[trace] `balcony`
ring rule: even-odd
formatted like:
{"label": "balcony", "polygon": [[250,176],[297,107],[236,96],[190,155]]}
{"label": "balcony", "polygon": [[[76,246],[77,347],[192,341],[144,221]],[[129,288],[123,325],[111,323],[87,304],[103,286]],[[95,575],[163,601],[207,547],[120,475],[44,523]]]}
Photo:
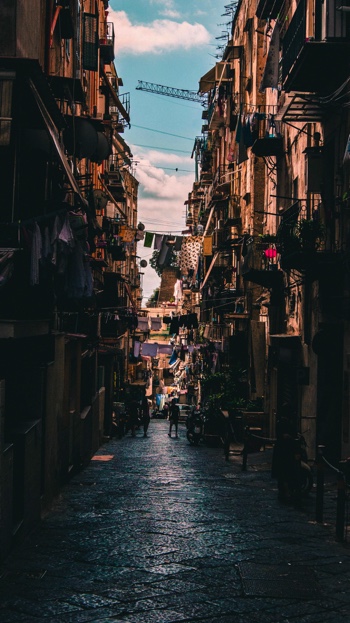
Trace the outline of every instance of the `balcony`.
{"label": "balcony", "polygon": [[266,288],[278,289],[283,287],[283,273],[280,267],[280,254],[274,243],[256,243],[252,237],[249,237],[243,245],[244,254],[243,259],[243,264],[241,269],[241,273],[244,280],[253,282]]}
{"label": "balcony", "polygon": [[277,233],[278,246],[281,253],[281,266],[283,270],[287,271],[291,270],[308,271],[309,276],[313,273],[316,277],[321,266],[328,263],[333,254],[325,251],[325,242],[326,234],[324,226],[320,222],[318,218],[309,218],[306,210],[301,208],[300,203],[296,202],[287,210],[282,215],[282,220]]}
{"label": "balcony", "polygon": [[216,87],[210,102],[208,112],[208,127],[210,131],[216,130],[223,126],[225,122],[226,116],[226,107],[225,105],[227,97],[227,93],[228,87],[221,85],[220,87]]}
{"label": "balcony", "polygon": [[[222,289],[213,297],[208,296],[207,290],[203,291],[203,303],[202,307],[203,315],[203,319],[211,320],[212,316],[212,309],[217,306],[220,310],[220,314],[224,314],[232,320],[236,318],[243,318],[250,314],[247,310],[247,303],[242,291],[234,289]],[[231,329],[226,324],[226,330]],[[226,337],[225,333],[222,337]]]}
{"label": "balcony", "polygon": [[214,176],[213,183],[213,187],[218,190],[222,192],[228,192],[230,191],[232,175],[231,171],[228,169],[228,165],[220,165],[217,169]]}
{"label": "balcony", "polygon": [[280,123],[275,120],[275,107],[271,107],[272,113],[267,112],[264,117],[259,119],[255,139],[251,149],[254,154],[259,157],[268,157],[273,156],[278,157],[283,154],[283,139],[280,130]]}
{"label": "balcony", "polygon": [[282,52],[282,78],[283,90],[290,91],[313,92],[327,94],[332,92],[343,83],[348,76],[348,63],[344,61],[348,56],[350,48],[349,30],[346,23],[346,12],[339,10],[342,3],[338,0],[325,0],[323,10],[321,5],[317,6],[311,28],[309,24],[310,20],[307,11],[307,0],[301,0],[298,5],[283,39]]}
{"label": "balcony", "polygon": [[99,41],[100,52],[101,58],[104,64],[109,64],[114,61],[115,57],[114,48],[115,37],[114,32],[114,24],[111,22],[107,22],[104,27],[105,31]]}
{"label": "balcony", "polygon": [[107,176],[107,185],[108,189],[113,196],[115,200],[121,202],[125,202],[126,200],[124,184],[122,175],[119,168],[118,156],[111,156],[108,161]]}

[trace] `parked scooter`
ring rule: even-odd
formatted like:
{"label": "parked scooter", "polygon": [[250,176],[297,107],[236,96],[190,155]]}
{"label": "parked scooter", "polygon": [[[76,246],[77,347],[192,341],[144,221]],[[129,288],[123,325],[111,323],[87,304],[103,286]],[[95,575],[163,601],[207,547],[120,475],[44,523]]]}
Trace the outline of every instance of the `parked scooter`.
{"label": "parked scooter", "polygon": [[204,426],[204,422],[200,408],[196,408],[193,412],[189,414],[186,421],[187,433],[186,435],[188,440],[191,445],[198,445],[203,436]]}

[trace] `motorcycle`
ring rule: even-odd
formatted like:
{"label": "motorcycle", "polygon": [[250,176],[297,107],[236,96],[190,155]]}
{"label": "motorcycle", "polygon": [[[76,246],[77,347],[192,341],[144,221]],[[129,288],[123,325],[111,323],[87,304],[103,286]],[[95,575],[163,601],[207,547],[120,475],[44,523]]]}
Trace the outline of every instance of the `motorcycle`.
{"label": "motorcycle", "polygon": [[187,434],[186,432],[187,439],[191,445],[198,445],[203,436],[204,424],[203,418],[201,413],[199,410],[195,410],[193,413],[188,416],[186,423],[187,429]]}

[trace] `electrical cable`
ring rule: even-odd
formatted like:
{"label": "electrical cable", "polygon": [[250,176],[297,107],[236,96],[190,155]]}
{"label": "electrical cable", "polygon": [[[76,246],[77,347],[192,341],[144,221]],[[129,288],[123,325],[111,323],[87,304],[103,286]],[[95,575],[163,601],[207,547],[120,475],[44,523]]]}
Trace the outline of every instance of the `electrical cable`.
{"label": "electrical cable", "polygon": [[132,146],[150,149],[153,149],[161,151],[168,151],[188,154],[189,156],[189,152],[188,151],[175,149],[162,147],[153,146],[137,144],[136,143],[132,143]]}
{"label": "electrical cable", "polygon": [[174,137],[179,138],[193,142],[195,140],[192,138],[185,137],[178,135],[167,132],[141,126],[134,124],[132,124],[132,127],[143,129],[149,131]]}
{"label": "electrical cable", "polygon": [[189,170],[185,170],[177,168],[163,167],[158,167],[154,165],[147,165],[137,164],[138,167],[151,169],[153,168],[163,170],[168,170],[178,172],[184,172],[193,173],[193,171]]}

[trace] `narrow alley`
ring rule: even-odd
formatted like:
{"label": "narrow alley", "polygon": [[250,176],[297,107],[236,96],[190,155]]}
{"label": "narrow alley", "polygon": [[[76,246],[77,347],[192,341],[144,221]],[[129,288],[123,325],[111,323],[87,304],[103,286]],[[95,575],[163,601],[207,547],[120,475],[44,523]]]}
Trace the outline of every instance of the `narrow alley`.
{"label": "narrow alley", "polygon": [[168,423],[163,420],[152,420],[147,439],[139,429],[135,438],[113,439],[100,448],[88,467],[70,481],[36,530],[15,547],[0,569],[1,623],[119,623],[168,623],[172,622],[263,623],[349,623],[349,601],[350,557],[346,545],[337,543],[329,526],[315,524],[308,509],[299,510],[278,504],[276,488],[264,457],[258,467],[251,463],[247,472],[241,472],[241,457],[231,455],[229,462],[225,462],[221,448],[188,445],[184,424],[180,424],[178,439],[168,437]]}

